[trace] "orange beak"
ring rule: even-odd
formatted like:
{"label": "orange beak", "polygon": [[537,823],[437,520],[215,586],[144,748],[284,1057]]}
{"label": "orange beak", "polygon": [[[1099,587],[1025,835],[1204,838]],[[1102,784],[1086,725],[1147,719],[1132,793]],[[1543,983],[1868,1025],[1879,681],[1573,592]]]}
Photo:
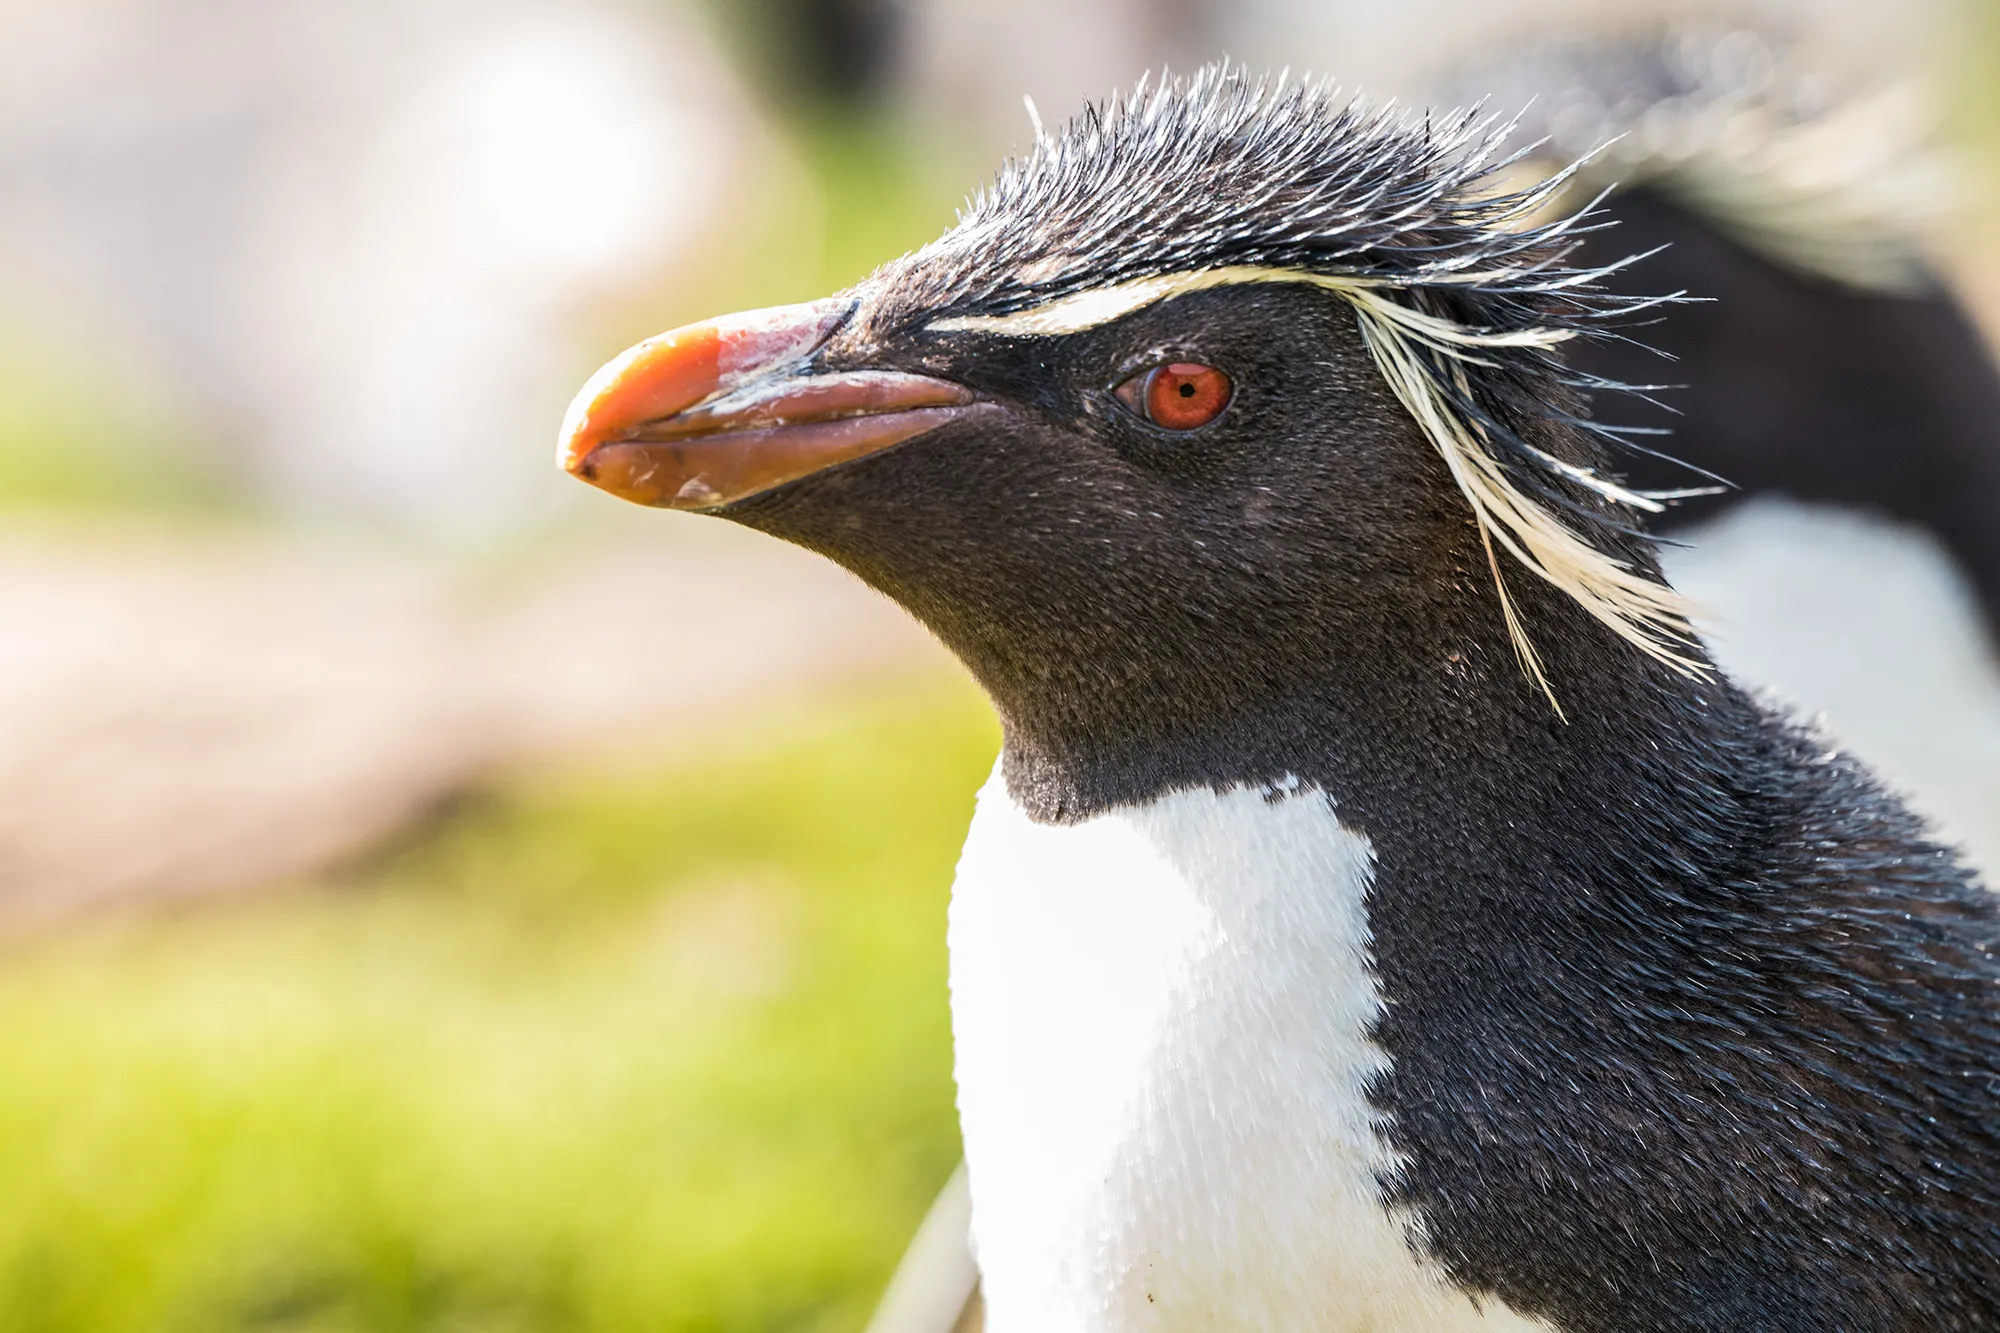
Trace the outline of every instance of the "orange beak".
{"label": "orange beak", "polygon": [[595,374],[574,400],[564,420],[558,458],[567,471],[615,495],[639,504],[678,509],[712,509],[808,475],[888,448],[956,418],[974,399],[969,390],[948,381],[896,372],[809,373],[806,363],[853,311],[850,300],[831,299],[728,316],[663,333],[626,351]]}

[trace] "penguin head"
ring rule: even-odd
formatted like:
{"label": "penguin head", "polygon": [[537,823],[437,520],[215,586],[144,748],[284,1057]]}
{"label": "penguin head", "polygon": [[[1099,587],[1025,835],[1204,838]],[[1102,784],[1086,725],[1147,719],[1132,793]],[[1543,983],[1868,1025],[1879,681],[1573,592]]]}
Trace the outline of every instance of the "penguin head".
{"label": "penguin head", "polygon": [[1590,418],[1556,351],[1644,302],[1602,295],[1592,273],[1567,267],[1575,221],[1527,225],[1563,179],[1498,193],[1506,125],[1465,112],[1436,121],[1376,111],[1312,85],[1272,88],[1217,67],[1087,112],[1002,171],[945,236],[832,299],[694,324],[639,345],[599,372],[570,408],[560,455],[572,473],[628,500],[722,516],[828,555],[909,609],[968,664],[1006,718],[1115,733],[1123,699],[1197,727],[1332,671],[1379,675],[1434,660],[1552,703],[1545,645],[1578,637],[1607,653],[1693,671],[1703,664],[1630,514],[1658,505],[1602,474]]}

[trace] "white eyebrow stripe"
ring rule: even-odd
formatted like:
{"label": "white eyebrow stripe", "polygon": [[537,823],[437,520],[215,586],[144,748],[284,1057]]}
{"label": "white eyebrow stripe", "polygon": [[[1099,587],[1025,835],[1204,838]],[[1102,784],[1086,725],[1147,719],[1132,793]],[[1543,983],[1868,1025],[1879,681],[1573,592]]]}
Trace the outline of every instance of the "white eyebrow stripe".
{"label": "white eyebrow stripe", "polygon": [[1011,314],[949,317],[926,324],[926,332],[980,332],[1010,336],[1062,336],[1097,328],[1171,297],[1228,286],[1260,284],[1303,284],[1334,292],[1353,302],[1380,306],[1389,318],[1420,340],[1440,348],[1524,346],[1550,346],[1574,336],[1570,330],[1533,329],[1493,333],[1468,328],[1383,299],[1375,294],[1396,285],[1383,279],[1327,273],[1298,268],[1238,265],[1139,278],[1107,287],[1082,291]]}
{"label": "white eyebrow stripe", "polygon": [[1113,286],[1082,291],[1011,314],[950,317],[926,325],[929,332],[979,332],[1011,336],[1061,336],[1097,328],[1169,298],[1219,287],[1263,283],[1303,283],[1348,294],[1380,283],[1366,279],[1316,273],[1302,269],[1240,265],[1132,279]]}

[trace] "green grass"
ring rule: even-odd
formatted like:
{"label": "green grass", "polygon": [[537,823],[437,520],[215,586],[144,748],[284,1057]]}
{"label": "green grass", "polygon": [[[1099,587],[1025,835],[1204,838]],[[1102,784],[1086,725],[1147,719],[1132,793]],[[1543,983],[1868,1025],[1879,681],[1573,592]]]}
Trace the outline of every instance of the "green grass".
{"label": "green grass", "polygon": [[859,1328],[908,1234],[958,1154],[949,1072],[942,925],[952,860],[997,738],[982,705],[959,685],[806,709],[702,761],[637,775],[549,777],[487,797],[378,863],[291,895],[75,933],[17,950],[0,966],[0,1328],[10,1333],[277,1333],[524,1333],[528,1330],[848,1330]]}
{"label": "green grass", "polygon": [[1951,130],[1966,172],[1964,205],[1988,222],[2000,209],[2000,0],[1959,0],[1949,14],[1939,67],[1946,83]]}

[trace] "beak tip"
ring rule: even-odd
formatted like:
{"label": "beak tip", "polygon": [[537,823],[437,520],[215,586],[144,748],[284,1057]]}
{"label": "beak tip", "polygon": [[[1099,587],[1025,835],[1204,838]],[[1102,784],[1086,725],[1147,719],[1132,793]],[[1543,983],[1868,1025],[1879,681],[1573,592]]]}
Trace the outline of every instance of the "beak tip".
{"label": "beak tip", "polygon": [[559,467],[567,474],[588,480],[595,469],[589,460],[595,448],[584,446],[583,442],[566,438],[559,446],[557,460]]}
{"label": "beak tip", "polygon": [[587,427],[590,406],[597,395],[597,386],[594,379],[572,401],[566,411],[558,436],[556,459],[558,466],[571,475],[582,475],[582,470],[597,441],[589,438]]}

